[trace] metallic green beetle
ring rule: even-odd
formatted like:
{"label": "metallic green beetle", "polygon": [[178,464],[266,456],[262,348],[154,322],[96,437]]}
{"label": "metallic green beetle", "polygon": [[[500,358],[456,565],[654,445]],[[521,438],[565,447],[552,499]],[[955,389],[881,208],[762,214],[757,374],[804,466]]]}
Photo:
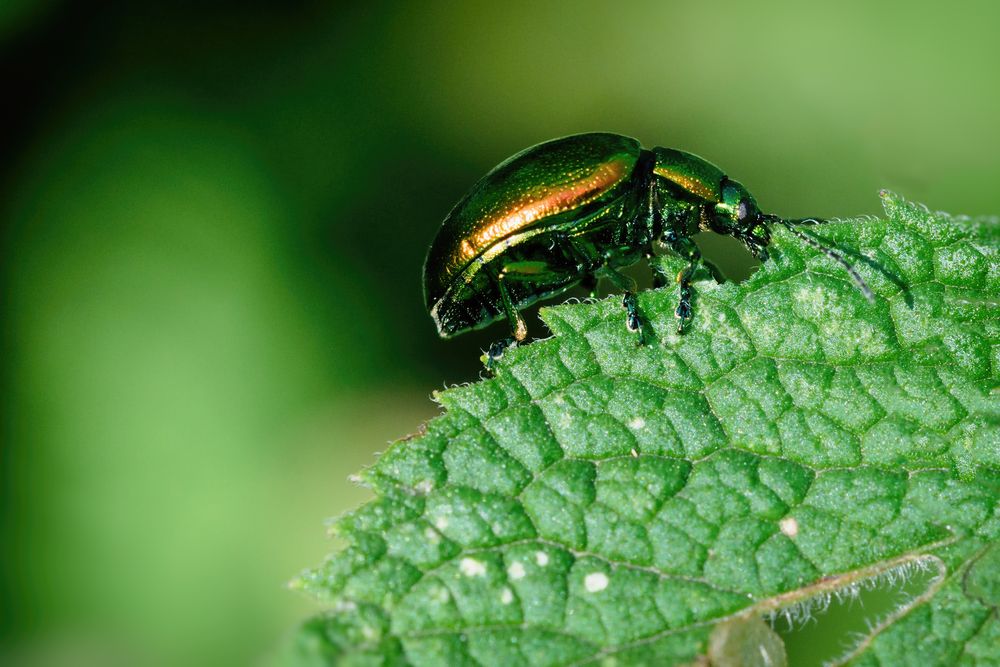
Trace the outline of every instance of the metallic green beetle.
{"label": "metallic green beetle", "polygon": [[594,289],[598,277],[606,277],[622,291],[628,329],[643,335],[633,280],[617,271],[653,254],[653,242],[661,242],[689,262],[676,278],[679,285],[678,334],[691,317],[691,278],[702,257],[691,236],[702,230],[736,237],[757,258],[766,262],[771,224],[781,224],[843,266],[869,301],[874,297],[860,275],[840,254],[794,228],[794,224],[817,224],[820,219],[788,220],[761,213],[753,196],[739,183],[728,178],[720,169],[695,155],[670,148],[643,149],[636,139],[609,133],[587,133],[552,140],[527,149],[501,163],[479,180],[449,213],[429,250],[423,270],[425,302],[441,336],[446,338],[506,318],[512,335],[492,345],[486,361],[490,367],[506,348],[525,339],[528,330],[518,310],[581,283]]}

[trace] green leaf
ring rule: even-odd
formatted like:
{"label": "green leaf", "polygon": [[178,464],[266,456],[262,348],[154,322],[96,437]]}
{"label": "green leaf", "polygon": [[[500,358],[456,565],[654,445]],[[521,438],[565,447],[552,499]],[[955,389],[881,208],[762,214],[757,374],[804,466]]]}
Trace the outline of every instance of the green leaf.
{"label": "green leaf", "polygon": [[853,664],[995,664],[1000,654],[1000,512],[1000,224],[940,214],[883,191],[886,216],[843,221],[809,229],[846,252],[877,296],[870,304],[837,264],[782,230],[776,230],[771,259],[746,282],[717,285],[704,275],[696,285],[695,318],[684,336],[674,334],[676,287],[643,292],[639,302],[650,331],[644,347],[627,331],[617,298],[542,310],[553,337],[508,352],[494,378],[439,393],[445,413],[430,422],[422,436],[396,443],[363,476],[378,498],[338,521],[337,529],[350,545],[294,583],[329,603],[330,612],[307,623],[299,637],[300,654],[314,663],[440,665],[684,664],[709,659],[714,664],[783,664],[784,647],[758,619],[920,568],[932,572],[931,586],[876,623],[842,658]]}

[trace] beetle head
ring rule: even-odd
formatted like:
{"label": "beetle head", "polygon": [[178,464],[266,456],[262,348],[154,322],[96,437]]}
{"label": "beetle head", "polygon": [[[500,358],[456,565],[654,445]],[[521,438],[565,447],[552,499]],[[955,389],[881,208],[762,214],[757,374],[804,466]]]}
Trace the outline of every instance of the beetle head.
{"label": "beetle head", "polygon": [[767,258],[766,247],[770,241],[770,233],[766,218],[761,213],[753,196],[738,182],[726,179],[722,184],[720,201],[715,204],[711,215],[710,228],[717,233],[732,236],[743,242],[754,255],[763,261]]}

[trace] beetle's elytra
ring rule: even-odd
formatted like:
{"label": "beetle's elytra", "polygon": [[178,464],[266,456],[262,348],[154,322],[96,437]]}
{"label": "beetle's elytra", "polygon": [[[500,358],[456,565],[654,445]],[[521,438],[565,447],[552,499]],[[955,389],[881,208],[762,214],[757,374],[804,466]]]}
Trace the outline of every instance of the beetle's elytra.
{"label": "beetle's elytra", "polygon": [[779,223],[844,266],[867,299],[873,299],[868,286],[840,254],[795,229],[794,225],[819,223],[814,219],[792,221],[761,213],[753,196],[739,183],[728,178],[720,169],[695,155],[670,148],[643,149],[635,139],[610,133],[586,133],[553,140],[526,149],[501,163],[479,180],[449,213],[432,244],[423,269],[425,303],[442,337],[449,337],[506,318],[512,336],[491,346],[486,362],[490,366],[510,344],[524,340],[528,331],[518,310],[581,283],[594,287],[601,276],[625,291],[626,327],[641,334],[642,326],[636,302],[634,281],[617,270],[652,255],[654,242],[661,242],[689,262],[676,278],[679,285],[678,332],[682,332],[691,315],[691,277],[702,257],[690,237],[702,230],[737,237],[759,260],[766,261],[771,225]]}

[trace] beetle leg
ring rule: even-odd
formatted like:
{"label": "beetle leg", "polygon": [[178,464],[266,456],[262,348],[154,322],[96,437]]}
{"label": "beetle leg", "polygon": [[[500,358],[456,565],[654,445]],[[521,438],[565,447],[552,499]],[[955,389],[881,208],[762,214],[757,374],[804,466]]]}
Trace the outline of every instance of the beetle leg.
{"label": "beetle leg", "polygon": [[743,239],[744,242],[751,254],[758,260],[765,263],[769,258],[769,254],[766,248],[762,245],[754,241]]}
{"label": "beetle leg", "polygon": [[624,290],[622,301],[622,306],[626,311],[626,325],[628,330],[638,334],[639,344],[643,343],[642,321],[640,316],[636,294],[637,286],[633,279],[606,265],[602,271],[616,287]]}
{"label": "beetle leg", "polygon": [[493,371],[497,361],[501,358],[507,349],[524,340],[527,336],[527,328],[524,320],[514,306],[504,280],[506,272],[501,272],[496,279],[497,288],[501,298],[501,304],[511,329],[512,335],[492,344],[487,352],[485,365],[488,371]]}
{"label": "beetle leg", "polygon": [[675,252],[688,260],[688,265],[678,273],[676,281],[679,285],[679,303],[675,310],[675,316],[678,320],[677,334],[683,333],[685,325],[692,315],[691,300],[693,296],[693,291],[690,283],[694,272],[701,258],[700,252],[697,246],[690,238],[680,237],[675,239],[671,245]]}
{"label": "beetle leg", "polygon": [[694,269],[694,263],[690,263],[678,273],[677,280],[679,284],[679,301],[675,311],[675,316],[678,320],[677,333],[682,335],[686,322],[690,319],[692,314],[691,299],[693,295],[693,291],[690,285],[690,279]]}
{"label": "beetle leg", "polygon": [[511,299],[505,283],[505,279],[506,273],[502,273],[497,279],[497,285],[501,298],[502,306],[511,329],[514,342],[522,342],[527,336],[527,326],[520,314],[514,306]]}

